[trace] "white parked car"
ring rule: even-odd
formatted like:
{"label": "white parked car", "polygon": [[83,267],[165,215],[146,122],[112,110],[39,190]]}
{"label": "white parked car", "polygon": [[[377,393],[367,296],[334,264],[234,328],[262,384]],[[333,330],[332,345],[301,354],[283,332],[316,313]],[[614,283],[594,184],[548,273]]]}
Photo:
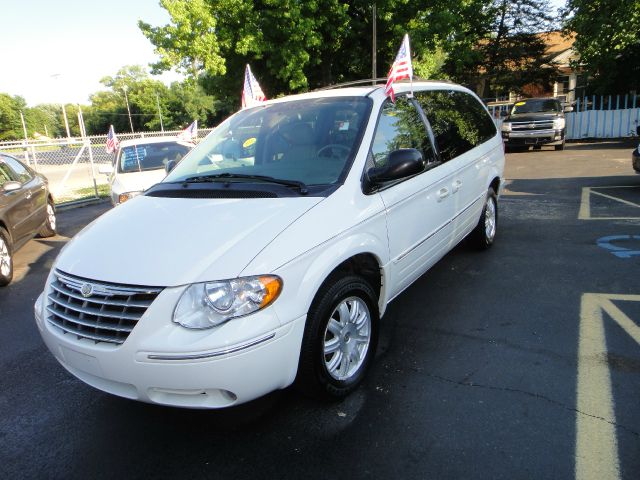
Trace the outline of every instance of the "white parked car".
{"label": "white parked car", "polygon": [[110,195],[113,206],[117,205],[143,193],[147,189],[159,182],[166,176],[166,167],[169,162],[178,162],[193,148],[193,144],[180,141],[175,137],[164,136],[162,137],[148,137],[122,141],[115,155],[113,165],[104,165],[99,167],[99,172],[109,175]]}
{"label": "white parked car", "polygon": [[382,85],[327,90],[286,97],[236,113],[211,132],[163,181],[117,209],[111,210],[82,231],[61,252],[35,305],[36,323],[49,350],[69,372],[94,387],[129,399],[190,408],[220,408],[242,403],[296,382],[302,390],[321,396],[342,397],[357,387],[374,358],[379,324],[388,304],[466,236],[481,249],[491,246],[496,234],[499,193],[503,184],[504,157],[502,139],[485,107],[471,91],[451,83],[415,82],[410,97],[408,84],[398,84],[396,104],[385,97]]}

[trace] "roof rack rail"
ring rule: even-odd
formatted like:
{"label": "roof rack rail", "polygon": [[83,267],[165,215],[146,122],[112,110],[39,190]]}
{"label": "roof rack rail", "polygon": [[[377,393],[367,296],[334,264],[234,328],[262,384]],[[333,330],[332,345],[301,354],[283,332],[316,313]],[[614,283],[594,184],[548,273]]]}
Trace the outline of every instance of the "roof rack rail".
{"label": "roof rack rail", "polygon": [[[380,77],[378,78],[374,78],[364,79],[336,84],[322,87],[312,90],[315,91],[320,91],[338,88],[342,88],[361,85],[371,85],[372,87],[376,87],[386,84],[387,80],[387,77]],[[454,83],[447,80],[430,80],[419,77],[414,77],[412,81],[419,82],[426,82],[449,83]],[[410,83],[405,79],[396,83]]]}

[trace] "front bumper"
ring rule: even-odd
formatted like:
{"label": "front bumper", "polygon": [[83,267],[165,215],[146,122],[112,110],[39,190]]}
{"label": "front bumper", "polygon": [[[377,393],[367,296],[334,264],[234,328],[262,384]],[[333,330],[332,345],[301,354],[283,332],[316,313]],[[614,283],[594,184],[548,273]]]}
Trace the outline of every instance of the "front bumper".
{"label": "front bumper", "polygon": [[95,342],[64,333],[44,318],[44,295],[39,296],[35,309],[36,322],[44,342],[62,366],[79,379],[100,390],[123,397],[150,403],[190,408],[223,408],[249,401],[291,384],[295,378],[306,316],[281,324],[273,308],[268,308],[253,315],[233,320],[215,329],[205,330],[189,330],[172,323],[171,317],[175,303],[184,288],[171,288],[163,291],[145,313],[125,342],[119,346]]}
{"label": "front bumper", "polygon": [[532,130],[520,131],[502,132],[503,141],[506,145],[515,146],[546,145],[559,145],[564,142],[565,132],[562,130],[549,129],[547,130]]}

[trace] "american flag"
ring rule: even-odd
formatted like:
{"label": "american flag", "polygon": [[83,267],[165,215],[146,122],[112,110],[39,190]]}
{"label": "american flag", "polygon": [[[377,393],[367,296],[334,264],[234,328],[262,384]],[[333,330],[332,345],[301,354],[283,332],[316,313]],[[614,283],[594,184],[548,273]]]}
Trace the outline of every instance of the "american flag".
{"label": "american flag", "polygon": [[197,138],[197,120],[196,120],[181,132],[177,135],[178,140],[188,142],[194,142]]}
{"label": "american flag", "polygon": [[393,87],[393,83],[403,79],[407,79],[412,80],[413,72],[410,53],[409,38],[408,34],[405,34],[401,47],[389,72],[387,82],[385,88],[385,94],[391,97],[392,102],[395,102],[395,93]]}
{"label": "american flag", "polygon": [[266,101],[266,97],[263,92],[258,82],[252,73],[248,64],[247,64],[245,69],[244,84],[242,95],[242,108],[247,108],[252,107]]}
{"label": "american flag", "polygon": [[106,144],[106,153],[111,153],[115,152],[118,148],[119,144],[119,142],[115,134],[113,125],[110,125],[110,127],[107,135]]}

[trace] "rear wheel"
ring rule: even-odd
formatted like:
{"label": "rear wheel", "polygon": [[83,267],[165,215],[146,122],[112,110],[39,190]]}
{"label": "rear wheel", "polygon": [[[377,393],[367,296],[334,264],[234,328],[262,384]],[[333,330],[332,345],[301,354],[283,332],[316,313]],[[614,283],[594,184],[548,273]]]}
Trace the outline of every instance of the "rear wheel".
{"label": "rear wheel", "polygon": [[487,249],[493,245],[497,231],[498,214],[497,195],[491,186],[487,192],[485,205],[477,225],[470,235],[469,240],[472,246],[481,250]]}
{"label": "rear wheel", "polygon": [[375,354],[379,322],[377,305],[373,288],[362,278],[354,274],[331,281],[323,285],[308,314],[302,345],[296,384],[303,393],[320,398],[342,398],[354,390],[362,380]]}
{"label": "rear wheel", "polygon": [[55,208],[53,202],[49,200],[47,204],[46,210],[47,216],[45,223],[41,228],[39,232],[39,237],[50,237],[55,235],[57,230],[57,222]]}
{"label": "rear wheel", "polygon": [[6,286],[11,282],[13,275],[13,264],[12,251],[8,234],[3,228],[0,228],[0,286]]}

